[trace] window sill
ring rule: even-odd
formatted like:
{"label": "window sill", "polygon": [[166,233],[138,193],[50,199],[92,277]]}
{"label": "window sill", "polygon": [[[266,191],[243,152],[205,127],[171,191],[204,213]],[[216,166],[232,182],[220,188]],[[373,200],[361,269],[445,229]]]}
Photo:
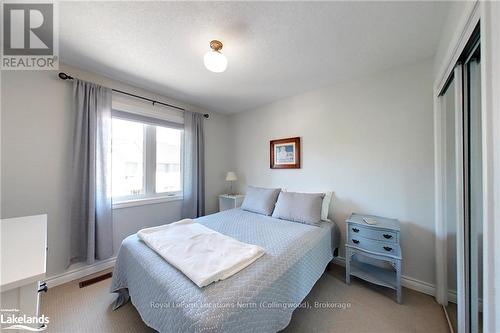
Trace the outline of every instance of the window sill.
{"label": "window sill", "polygon": [[119,209],[138,206],[153,204],[157,204],[174,201],[179,201],[183,199],[183,195],[178,195],[174,196],[171,196],[155,197],[136,199],[122,201],[114,202],[112,206],[113,209]]}

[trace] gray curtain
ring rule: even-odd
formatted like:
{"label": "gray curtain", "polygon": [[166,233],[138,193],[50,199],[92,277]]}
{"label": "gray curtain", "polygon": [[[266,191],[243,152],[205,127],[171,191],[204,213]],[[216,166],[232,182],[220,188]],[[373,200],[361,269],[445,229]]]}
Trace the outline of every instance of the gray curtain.
{"label": "gray curtain", "polygon": [[111,181],[111,89],[79,80],[75,80],[73,88],[73,98],[75,117],[74,141],[73,178],[73,192],[71,212],[71,234],[70,241],[71,245],[70,262],[85,261],[89,263],[113,256]]}
{"label": "gray curtain", "polygon": [[186,111],[184,114],[184,143],[183,180],[183,197],[182,214],[183,218],[196,218],[205,214],[205,196],[204,155],[204,118],[202,114]]}

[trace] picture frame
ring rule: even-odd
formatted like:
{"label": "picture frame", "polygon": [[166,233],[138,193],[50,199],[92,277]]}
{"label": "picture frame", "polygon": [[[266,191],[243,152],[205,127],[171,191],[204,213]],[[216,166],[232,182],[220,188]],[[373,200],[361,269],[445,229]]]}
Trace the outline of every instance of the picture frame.
{"label": "picture frame", "polygon": [[301,168],[301,156],[300,137],[293,137],[291,138],[279,139],[270,141],[270,169],[296,169]]}

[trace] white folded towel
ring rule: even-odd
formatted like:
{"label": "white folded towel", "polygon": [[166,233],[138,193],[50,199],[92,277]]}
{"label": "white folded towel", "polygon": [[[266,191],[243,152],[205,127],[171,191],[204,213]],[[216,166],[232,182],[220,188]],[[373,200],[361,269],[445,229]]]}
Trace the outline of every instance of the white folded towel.
{"label": "white folded towel", "polygon": [[168,262],[181,271],[197,285],[203,287],[213,282],[226,279],[249,265],[262,256],[266,252],[261,247],[241,242],[206,227],[190,219],[185,219],[174,223],[140,230],[137,234],[139,238]]}

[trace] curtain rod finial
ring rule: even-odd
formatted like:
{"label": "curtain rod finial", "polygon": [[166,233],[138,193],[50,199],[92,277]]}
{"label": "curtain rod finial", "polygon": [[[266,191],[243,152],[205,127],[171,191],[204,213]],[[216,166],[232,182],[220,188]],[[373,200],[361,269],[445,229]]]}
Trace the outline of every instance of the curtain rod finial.
{"label": "curtain rod finial", "polygon": [[63,72],[60,72],[58,75],[60,79],[65,80],[69,80],[67,79],[71,80],[74,78],[70,76]]}

